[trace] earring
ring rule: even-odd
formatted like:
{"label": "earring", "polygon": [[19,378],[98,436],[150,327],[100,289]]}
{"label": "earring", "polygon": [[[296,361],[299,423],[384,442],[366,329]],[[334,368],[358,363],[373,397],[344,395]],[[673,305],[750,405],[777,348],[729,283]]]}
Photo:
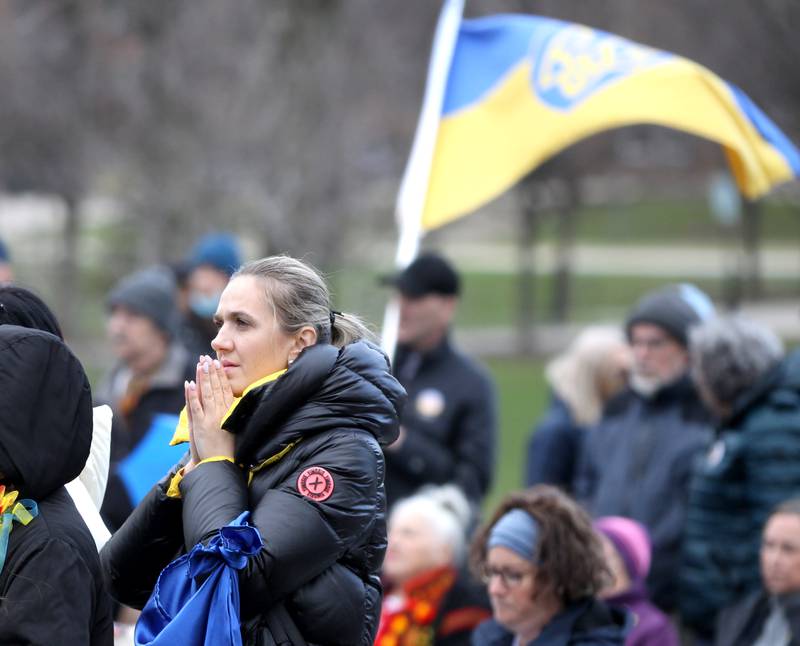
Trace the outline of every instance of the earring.
{"label": "earring", "polygon": [[289,359],[288,361],[288,365],[290,366],[294,363],[295,359]]}

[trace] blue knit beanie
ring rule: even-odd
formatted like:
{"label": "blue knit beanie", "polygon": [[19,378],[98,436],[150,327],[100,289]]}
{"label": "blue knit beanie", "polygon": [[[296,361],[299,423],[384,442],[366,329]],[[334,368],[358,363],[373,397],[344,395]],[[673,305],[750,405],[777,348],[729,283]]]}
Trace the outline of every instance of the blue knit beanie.
{"label": "blue knit beanie", "polygon": [[238,242],[233,235],[225,233],[214,233],[207,235],[200,239],[194,247],[189,258],[189,264],[193,269],[202,265],[209,265],[230,276],[241,266],[241,256]]}
{"label": "blue knit beanie", "polygon": [[539,528],[537,521],[527,512],[517,507],[509,511],[500,518],[491,529],[487,543],[487,549],[498,546],[506,547],[527,560],[533,562],[538,542]]}

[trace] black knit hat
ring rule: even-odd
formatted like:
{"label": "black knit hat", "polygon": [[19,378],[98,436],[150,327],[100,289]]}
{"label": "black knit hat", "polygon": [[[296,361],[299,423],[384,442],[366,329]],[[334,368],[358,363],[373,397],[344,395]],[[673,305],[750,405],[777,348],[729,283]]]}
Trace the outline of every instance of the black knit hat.
{"label": "black knit hat", "polygon": [[648,323],[656,325],[664,330],[683,346],[687,347],[689,327],[714,315],[714,305],[707,295],[694,285],[684,283],[670,285],[643,296],[631,311],[627,319],[625,328],[628,339],[630,340],[632,327],[639,323]]}
{"label": "black knit hat", "polygon": [[174,277],[168,268],[155,267],[139,271],[124,278],[113,288],[107,299],[107,306],[109,311],[118,306],[123,306],[140,315],[148,318],[153,321],[155,325],[171,337],[176,333],[179,317],[176,306],[176,289]]}
{"label": "black knit hat", "polygon": [[392,285],[401,293],[412,298],[424,296],[430,294],[436,294],[449,296],[458,294],[460,289],[460,283],[458,275],[449,262],[439,255],[432,253],[426,253],[417,258],[402,271],[396,274],[383,277],[381,281],[383,285]]}

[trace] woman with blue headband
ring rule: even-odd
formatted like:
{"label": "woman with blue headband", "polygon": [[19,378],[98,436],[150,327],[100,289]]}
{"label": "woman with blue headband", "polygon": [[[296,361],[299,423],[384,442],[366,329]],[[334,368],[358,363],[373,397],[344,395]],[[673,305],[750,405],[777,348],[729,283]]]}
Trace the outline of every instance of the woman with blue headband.
{"label": "woman with blue headband", "polygon": [[486,584],[494,617],[480,625],[473,634],[473,645],[478,646],[542,646],[551,644],[580,645],[623,645],[629,621],[625,612],[608,608],[595,597],[610,575],[605,564],[601,545],[593,530],[590,518],[573,500],[553,486],[539,485],[525,491],[511,494],[503,501],[488,523],[477,533],[472,550],[472,563]]}

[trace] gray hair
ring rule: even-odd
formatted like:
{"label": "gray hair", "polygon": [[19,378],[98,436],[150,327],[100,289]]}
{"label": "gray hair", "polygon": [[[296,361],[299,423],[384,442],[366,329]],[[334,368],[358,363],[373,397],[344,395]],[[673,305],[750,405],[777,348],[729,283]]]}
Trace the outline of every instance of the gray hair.
{"label": "gray hair", "polygon": [[390,515],[389,522],[401,516],[408,514],[420,515],[425,519],[429,527],[433,529],[437,539],[444,545],[452,547],[454,565],[460,565],[466,560],[467,544],[467,532],[471,519],[471,508],[466,496],[457,486],[450,484],[438,486],[430,485],[422,488],[410,497],[399,500],[394,506]]}
{"label": "gray hair", "polygon": [[254,276],[264,280],[267,300],[274,312],[279,325],[285,334],[293,334],[305,326],[312,326],[317,332],[317,343],[330,343],[340,348],[359,339],[374,340],[374,336],[357,316],[332,311],[330,293],[323,277],[313,266],[290,256],[277,255],[246,263],[233,274],[232,279],[241,276]]}
{"label": "gray hair", "polygon": [[713,318],[691,329],[689,335],[689,344],[693,373],[719,405],[729,407],[761,377],[780,362],[784,354],[783,343],[773,331],[766,326],[738,316]]}

